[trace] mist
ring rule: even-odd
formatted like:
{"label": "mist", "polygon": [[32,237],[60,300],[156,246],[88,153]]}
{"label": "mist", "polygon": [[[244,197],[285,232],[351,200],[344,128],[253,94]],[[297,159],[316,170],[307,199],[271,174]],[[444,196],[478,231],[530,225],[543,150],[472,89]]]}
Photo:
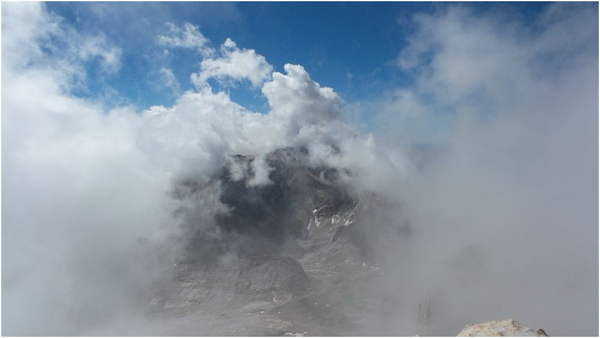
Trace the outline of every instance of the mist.
{"label": "mist", "polygon": [[[412,86],[393,88],[362,106],[364,115],[374,116],[369,129],[352,123],[349,105],[332,89],[318,84],[301,65],[286,64],[280,73],[258,51],[241,47],[229,38],[216,47],[194,25],[170,25],[155,41],[171,51],[184,48],[198,51],[199,71],[189,75],[194,88],[184,91],[169,69],[159,69],[178,98],[172,107],[154,106],[143,109],[111,102],[111,96],[83,97],[74,94],[87,86],[89,66],[108,77],[120,70],[122,50],[103,35],[82,34],[40,3],[3,3],[2,8],[2,239],[2,335],[148,335],[176,332],[174,327],[153,317],[145,304],[167,279],[172,268],[183,259],[235,261],[247,254],[279,247],[292,248],[295,223],[283,224],[285,219],[301,219],[291,208],[260,224],[248,225],[234,218],[229,225],[247,232],[226,232],[219,218],[235,212],[223,201],[279,183],[267,158],[280,149],[301,149],[300,164],[309,168],[335,168],[346,194],[353,197],[375,196],[382,202],[359,218],[370,263],[386,272],[366,286],[364,296],[380,300],[382,315],[366,331],[375,335],[456,335],[465,325],[510,317],[556,336],[598,336],[598,4],[552,3],[529,23],[499,14],[476,15],[467,5],[444,5],[432,14],[418,14],[398,24],[412,25],[407,45],[392,63],[414,80]],[[218,90],[212,80],[225,87],[248,86],[265,97],[270,110],[265,114],[253,112],[233,101],[227,90]],[[306,196],[299,193],[284,200],[292,206],[301,206]],[[427,322],[419,324],[419,303],[428,302]],[[266,194],[256,193],[248,205],[267,205]],[[200,247],[193,258],[186,256],[191,245]]]}
{"label": "mist", "polygon": [[[597,333],[598,260],[597,251],[598,90],[597,30],[583,27],[597,27],[597,14],[585,6],[554,4],[533,24],[535,31],[516,23],[507,24],[503,18],[479,18],[466,8],[454,7],[437,15],[417,17],[416,36],[398,59],[400,66],[414,72],[419,84],[416,89],[401,91],[386,100],[381,118],[393,132],[409,120],[418,127],[426,119],[448,119],[435,114],[448,106],[452,111],[452,127],[444,130],[444,147],[424,168],[398,183],[397,190],[389,193],[399,197],[401,209],[387,219],[409,219],[414,235],[385,257],[392,261],[394,275],[378,286],[380,292],[393,292],[400,302],[415,305],[401,311],[389,332],[416,324],[417,305],[429,298],[432,322],[424,333],[433,335],[455,332],[468,323],[489,321],[495,318],[515,318],[558,335],[593,335]],[[437,133],[429,142],[440,140]],[[425,100],[426,95],[433,95],[434,99]],[[565,34],[576,32],[578,38]],[[424,56],[432,52],[429,62]]]}

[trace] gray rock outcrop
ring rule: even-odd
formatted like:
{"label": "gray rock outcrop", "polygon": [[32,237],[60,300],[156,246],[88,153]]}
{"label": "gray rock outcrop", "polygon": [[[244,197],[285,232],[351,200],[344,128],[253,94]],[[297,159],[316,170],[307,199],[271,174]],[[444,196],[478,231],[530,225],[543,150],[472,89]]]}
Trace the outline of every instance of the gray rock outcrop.
{"label": "gray rock outcrop", "polygon": [[459,333],[458,337],[512,337],[516,336],[525,337],[534,337],[547,336],[541,328],[537,332],[521,323],[515,320],[510,319],[508,320],[495,320],[479,324],[468,325]]}

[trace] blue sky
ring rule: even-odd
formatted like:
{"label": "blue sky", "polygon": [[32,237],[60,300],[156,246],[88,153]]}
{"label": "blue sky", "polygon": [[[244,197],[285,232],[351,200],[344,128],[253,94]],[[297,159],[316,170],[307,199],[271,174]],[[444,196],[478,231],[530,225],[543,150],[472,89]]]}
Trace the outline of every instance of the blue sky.
{"label": "blue sky", "polygon": [[[406,44],[406,37],[416,29],[410,19],[417,13],[433,14],[456,4],[399,2],[369,3],[248,3],[157,3],[87,3],[51,2],[46,4],[49,10],[63,17],[65,22],[82,32],[100,33],[123,50],[120,72],[109,77],[96,75],[93,63],[88,63],[89,87],[79,95],[97,95],[108,87],[119,93],[114,99],[116,104],[132,104],[142,109],[155,105],[172,105],[177,95],[162,85],[158,70],[163,67],[171,69],[184,90],[194,88],[189,79],[190,74],[198,71],[202,57],[194,50],[184,49],[171,50],[168,58],[163,55],[164,47],[156,44],[156,37],[164,31],[167,21],[179,26],[188,22],[198,27],[200,31],[216,48],[229,37],[241,48],[254,49],[272,65],[275,71],[283,72],[284,63],[301,64],[314,80],[325,86],[332,87],[348,103],[373,100],[391,88],[411,86],[413,78],[398,68],[395,61]],[[461,5],[486,15],[505,16],[525,23],[546,7],[547,3],[469,3]],[[254,111],[266,112],[269,108],[259,89],[252,90],[244,86],[227,87],[233,100]]]}

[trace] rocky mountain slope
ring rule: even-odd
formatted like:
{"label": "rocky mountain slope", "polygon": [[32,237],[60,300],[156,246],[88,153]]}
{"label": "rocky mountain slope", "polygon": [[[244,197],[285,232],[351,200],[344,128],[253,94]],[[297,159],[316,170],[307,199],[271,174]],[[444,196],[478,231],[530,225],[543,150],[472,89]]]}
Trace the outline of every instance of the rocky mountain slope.
{"label": "rocky mountain slope", "polygon": [[[379,197],[371,194],[353,195],[346,185],[344,177],[351,177],[352,173],[329,167],[310,165],[308,150],[300,148],[285,148],[269,154],[263,159],[268,168],[268,182],[257,185],[251,183],[257,177],[256,157],[236,155],[230,158],[225,166],[214,175],[209,183],[193,181],[182,182],[173,194],[176,198],[189,201],[188,206],[178,211],[185,221],[183,254],[166,273],[167,281],[158,287],[151,301],[151,315],[161,324],[151,330],[151,334],[178,336],[224,335],[229,336],[325,336],[374,335],[427,334],[426,326],[434,315],[427,299],[421,304],[408,304],[414,308],[414,325],[400,333],[393,328],[399,300],[373,292],[373,286],[388,273],[386,264],[376,254],[381,245],[393,245],[411,234],[410,224],[398,222],[391,232],[373,232],[369,227],[380,211],[390,206]],[[475,335],[487,332],[466,327],[462,334]],[[214,211],[210,218],[202,213],[210,206]]]}
{"label": "rocky mountain slope", "polygon": [[[363,290],[371,279],[384,273],[371,262],[367,238],[360,228],[360,216],[379,202],[374,196],[351,196],[340,177],[351,174],[333,168],[308,166],[308,151],[301,148],[286,148],[270,153],[265,159],[270,171],[268,184],[253,186],[249,183],[255,175],[252,164],[255,158],[247,156],[232,156],[228,165],[214,175],[212,183],[184,182],[175,194],[179,199],[193,199],[218,185],[219,199],[225,208],[215,214],[215,227],[210,229],[198,225],[204,218],[193,218],[198,212],[193,205],[179,212],[187,214],[188,240],[180,260],[169,272],[170,281],[163,286],[151,302],[154,316],[169,323],[160,334],[183,335],[345,335],[369,332],[366,323],[375,321],[377,309],[374,299],[365,299]],[[234,176],[235,167],[242,169],[243,175]]]}

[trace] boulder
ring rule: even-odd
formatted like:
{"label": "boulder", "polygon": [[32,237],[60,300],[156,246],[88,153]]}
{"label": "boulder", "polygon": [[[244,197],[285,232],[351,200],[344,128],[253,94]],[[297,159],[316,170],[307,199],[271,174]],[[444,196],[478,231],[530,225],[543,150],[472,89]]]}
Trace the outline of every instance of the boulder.
{"label": "boulder", "polygon": [[510,319],[501,321],[495,320],[479,324],[469,325],[465,326],[458,336],[461,337],[511,337],[515,336],[528,337],[534,337],[547,336],[542,329],[538,329],[537,332],[521,323],[514,320]]}

